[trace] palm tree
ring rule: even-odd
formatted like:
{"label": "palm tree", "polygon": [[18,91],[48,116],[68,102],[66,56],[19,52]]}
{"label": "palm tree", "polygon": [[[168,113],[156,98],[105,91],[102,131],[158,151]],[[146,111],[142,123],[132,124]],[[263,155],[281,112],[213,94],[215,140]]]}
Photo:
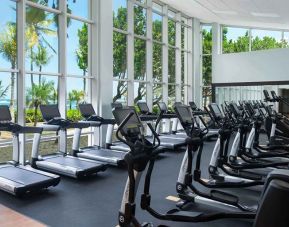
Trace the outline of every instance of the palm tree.
{"label": "palm tree", "polygon": [[[5,59],[10,62],[12,70],[16,68],[17,52],[17,32],[16,25],[12,23],[8,23],[3,33],[0,34],[0,52],[4,58]],[[11,85],[10,104],[10,111],[13,112],[14,110],[14,102],[15,96],[14,98],[15,78],[15,73],[11,71],[11,82],[10,87]],[[12,117],[14,117],[14,114],[12,114]]]}
{"label": "palm tree", "polygon": [[52,81],[48,81],[48,83],[44,77],[41,81],[41,82],[39,85],[35,84],[33,84],[31,88],[28,89],[27,94],[28,95],[27,99],[31,108],[34,108],[34,126],[36,126],[38,120],[37,117],[38,109],[40,105],[44,104],[48,104],[53,98],[54,82]]}
{"label": "palm tree", "polygon": [[[37,49],[37,53],[35,53],[33,57],[33,61],[34,61],[36,66],[39,68],[39,72],[41,72],[42,72],[42,67],[48,64],[51,59],[52,56],[48,53],[46,48],[41,45],[38,45]],[[39,74],[38,83],[39,85],[41,82],[41,73]]]}
{"label": "palm tree", "polygon": [[[53,18],[48,18],[49,13],[48,15],[45,11],[32,7],[28,7],[26,11],[26,49],[30,51],[30,60],[31,58],[30,66],[30,70],[33,71],[33,65],[35,57],[34,48],[40,45],[43,46],[45,45],[55,53],[56,53],[56,51],[52,45],[46,40],[45,35],[57,36],[57,32],[54,30],[49,28],[50,25],[54,23],[55,25],[55,19]],[[33,78],[33,74],[31,74],[31,87],[34,83]],[[38,0],[33,0],[34,2],[38,2]]]}
{"label": "palm tree", "polygon": [[68,96],[69,104],[69,109],[72,109],[72,104],[75,100],[76,103],[77,108],[79,104],[82,100],[83,100],[85,96],[85,92],[84,91],[72,90],[73,91],[69,92]]}
{"label": "palm tree", "polygon": [[0,81],[0,98],[3,98],[7,96],[8,88],[9,90],[9,84],[5,89],[3,85],[2,86],[2,81]]}

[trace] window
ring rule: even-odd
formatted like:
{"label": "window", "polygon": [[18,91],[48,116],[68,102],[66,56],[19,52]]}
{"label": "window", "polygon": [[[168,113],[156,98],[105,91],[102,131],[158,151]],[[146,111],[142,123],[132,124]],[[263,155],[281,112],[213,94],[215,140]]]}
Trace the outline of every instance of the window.
{"label": "window", "polygon": [[138,82],[134,82],[134,103],[137,103],[139,101],[146,101],[146,83]]}
{"label": "window", "polygon": [[282,48],[282,35],[281,31],[277,31],[261,30],[253,29],[252,32],[252,51],[261,50],[271,49],[276,48]]}
{"label": "window", "polygon": [[[58,7],[58,1],[60,0],[40,0],[42,1],[37,1],[37,3],[51,8],[57,9]],[[27,1],[35,2],[35,0],[33,1],[34,0],[29,0]]]}
{"label": "window", "polygon": [[113,3],[113,27],[116,28],[123,30],[127,30],[127,0],[114,0]]}
{"label": "window", "polygon": [[122,79],[127,78],[127,36],[124,34],[118,32],[114,32],[113,35],[113,77],[118,79]]}
{"label": "window", "polygon": [[153,86],[153,104],[157,104],[158,102],[162,101],[163,93],[162,84],[155,83]]}
{"label": "window", "polygon": [[67,69],[68,74],[72,75],[87,76],[88,70],[88,24],[85,23],[77,20],[69,19],[70,20],[69,25],[67,32],[67,63],[69,67]]}
{"label": "window", "polygon": [[169,84],[168,87],[168,103],[169,107],[172,107],[176,100],[176,85],[172,84]]}
{"label": "window", "polygon": [[135,5],[134,8],[134,32],[135,34],[145,36],[146,34],[146,9],[138,5]]}
{"label": "window", "polygon": [[67,0],[67,12],[76,16],[84,18],[88,18],[89,16],[88,9],[89,9],[88,5],[89,0],[83,0],[79,1],[73,0]]}
{"label": "window", "polygon": [[203,25],[201,26],[202,36],[202,104],[203,106],[207,106],[212,100],[212,86],[211,88],[212,80],[212,27],[209,25]]}
{"label": "window", "polygon": [[134,71],[135,71],[134,75],[134,79],[137,80],[145,80],[146,78],[146,41],[138,38],[135,38],[134,45]]}
{"label": "window", "polygon": [[79,111],[75,112],[75,110],[78,110],[78,105],[84,102],[89,102],[88,97],[88,91],[87,86],[88,86],[86,78],[69,78],[69,80],[67,80],[67,105],[68,115],[67,117],[73,120],[75,120],[74,117],[78,117],[76,116],[72,116],[79,114]]}
{"label": "window", "polygon": [[284,32],[283,37],[283,46],[284,48],[288,48],[289,46],[289,32]]}
{"label": "window", "polygon": [[169,45],[174,46],[176,45],[176,25],[175,21],[174,21],[171,19],[169,19],[168,22],[168,41]]}
{"label": "window", "polygon": [[162,42],[162,16],[156,13],[153,13],[153,40],[155,40],[161,42]]}
{"label": "window", "polygon": [[174,48],[169,48],[168,55],[169,59],[168,57],[168,64],[169,62],[168,69],[168,74],[169,72],[168,78],[168,82],[171,83],[175,83],[176,81],[175,60],[176,59],[175,50]]}
{"label": "window", "polygon": [[127,82],[123,81],[113,81],[113,102],[119,102],[125,105],[127,105],[127,90],[128,92]]}
{"label": "window", "polygon": [[152,6],[153,10],[157,12],[162,13],[162,6],[154,2],[153,1]]}
{"label": "window", "polygon": [[16,11],[14,10],[16,7],[16,3],[9,0],[4,0],[1,5],[0,14],[0,60],[1,68],[10,69],[15,69],[17,64],[17,45],[16,38],[17,34],[16,17]]}
{"label": "window", "polygon": [[162,44],[154,43],[153,44],[153,78],[154,82],[162,82]]}
{"label": "window", "polygon": [[249,45],[250,40],[249,33],[249,29],[232,27],[222,27],[222,35],[223,53],[229,53],[248,52],[250,43]]}
{"label": "window", "polygon": [[[17,80],[17,73],[11,72],[12,73],[0,72],[0,105],[5,105],[10,107],[11,114],[13,122],[15,120],[17,108],[16,96]],[[0,137],[1,139],[1,135]]]}

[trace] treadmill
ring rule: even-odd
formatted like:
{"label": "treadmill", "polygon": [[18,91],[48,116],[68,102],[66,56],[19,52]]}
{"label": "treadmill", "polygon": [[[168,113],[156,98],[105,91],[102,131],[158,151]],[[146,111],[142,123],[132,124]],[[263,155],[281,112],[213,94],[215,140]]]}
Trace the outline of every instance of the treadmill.
{"label": "treadmill", "polygon": [[[110,165],[118,166],[122,166],[125,164],[124,157],[127,152],[117,150],[102,148],[100,144],[100,130],[103,125],[108,125],[112,126],[116,123],[114,119],[105,119],[96,115],[95,111],[92,104],[80,104],[79,109],[83,118],[84,118],[84,122],[89,124],[89,126],[94,128],[94,143],[95,145],[77,149],[73,151],[75,156],[83,158],[95,160],[104,162]],[[74,138],[77,139],[74,141],[76,146],[74,147],[78,148],[79,146],[81,133],[81,129],[76,129]],[[98,140],[98,146],[96,143]]]}
{"label": "treadmill", "polygon": [[[33,150],[32,155],[32,166],[39,169],[63,175],[74,178],[81,178],[98,173],[98,172],[106,170],[107,166],[105,163],[72,156],[67,153],[67,129],[79,129],[88,128],[89,124],[82,122],[73,122],[69,120],[61,118],[61,116],[57,105],[40,105],[40,109],[45,122],[42,126],[44,130],[48,131],[52,131],[59,132],[60,136],[60,142],[59,151],[55,154],[43,156],[39,156],[38,150]],[[77,149],[73,147],[73,151]],[[72,144],[75,145],[75,143]]]}
{"label": "treadmill", "polygon": [[[19,158],[20,154],[19,147],[20,144],[19,139],[20,134],[32,133],[37,134],[40,136],[43,130],[42,128],[36,127],[31,127],[21,126],[10,121],[12,120],[9,108],[10,107],[1,105],[0,108],[0,131],[11,132],[13,136],[13,160],[6,163],[2,163],[0,166],[0,190],[7,192],[16,196],[22,196],[31,192],[38,191],[49,187],[58,185],[60,181],[60,176],[34,169],[29,165],[20,164]],[[33,149],[38,149],[37,143],[33,139]]]}
{"label": "treadmill", "polygon": [[[169,136],[160,134],[159,136],[160,142],[160,146],[172,150],[176,150],[185,146],[186,145],[185,138],[171,137],[168,138],[168,137]],[[155,121],[158,119],[158,115],[151,113],[148,106],[146,102],[141,101],[137,103],[138,108],[140,109],[141,115],[139,116],[142,122],[150,122]],[[147,137],[148,140],[151,141],[154,139],[152,136],[151,137]],[[161,118],[164,119],[165,119],[166,116],[165,115]]]}

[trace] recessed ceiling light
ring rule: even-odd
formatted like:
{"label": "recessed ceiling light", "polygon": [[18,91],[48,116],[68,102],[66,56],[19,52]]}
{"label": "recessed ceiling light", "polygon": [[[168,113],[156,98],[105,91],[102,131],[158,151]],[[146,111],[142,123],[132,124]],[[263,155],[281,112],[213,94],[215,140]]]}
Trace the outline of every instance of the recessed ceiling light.
{"label": "recessed ceiling light", "polygon": [[251,15],[257,17],[266,17],[275,18],[279,18],[280,16],[280,15],[273,13],[265,13],[251,12]]}
{"label": "recessed ceiling light", "polygon": [[235,11],[223,10],[211,10],[215,13],[218,14],[232,15],[236,15],[239,14]]}

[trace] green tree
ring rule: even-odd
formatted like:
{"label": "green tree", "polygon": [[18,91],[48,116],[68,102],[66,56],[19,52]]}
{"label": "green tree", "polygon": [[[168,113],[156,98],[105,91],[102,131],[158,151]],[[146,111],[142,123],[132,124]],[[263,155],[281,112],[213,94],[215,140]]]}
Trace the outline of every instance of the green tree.
{"label": "green tree", "polygon": [[79,103],[84,100],[85,94],[85,92],[84,91],[72,90],[72,91],[68,93],[69,107],[70,111],[72,108],[73,101],[74,102],[76,102],[76,107],[78,108]]}
{"label": "green tree", "polygon": [[[77,34],[78,34],[79,43],[78,48],[76,51],[77,61],[78,66],[83,72],[83,76],[85,76],[88,68],[88,27],[86,23],[84,23],[81,29],[79,29]],[[83,91],[86,91],[86,80],[84,77],[83,82]]]}
{"label": "green tree", "polygon": [[44,104],[48,104],[53,99],[54,83],[53,81],[46,81],[45,77],[44,79],[43,77],[40,84],[33,84],[32,87],[27,90],[27,99],[28,105],[29,107],[34,109],[34,126],[36,126],[38,121],[37,116],[38,110],[40,105]]}
{"label": "green tree", "polygon": [[[46,48],[38,44],[37,51],[33,56],[33,61],[34,61],[36,66],[39,68],[39,72],[41,72],[42,72],[42,67],[48,64],[51,59],[52,56],[50,55],[49,54]],[[39,74],[38,83],[39,85],[41,82],[41,73]]]}
{"label": "green tree", "polygon": [[5,98],[7,95],[9,87],[9,85],[5,87],[2,85],[2,81],[0,81],[0,98]]}
{"label": "green tree", "polygon": [[[8,23],[3,33],[0,34],[0,52],[4,58],[5,59],[10,62],[12,70],[16,68],[17,58],[17,38],[16,25],[12,23]],[[15,73],[11,71],[11,79],[10,86],[11,90],[10,97],[10,110],[12,114],[14,111],[14,104],[15,96],[14,98],[15,80]],[[11,115],[14,117],[14,114]]]}

